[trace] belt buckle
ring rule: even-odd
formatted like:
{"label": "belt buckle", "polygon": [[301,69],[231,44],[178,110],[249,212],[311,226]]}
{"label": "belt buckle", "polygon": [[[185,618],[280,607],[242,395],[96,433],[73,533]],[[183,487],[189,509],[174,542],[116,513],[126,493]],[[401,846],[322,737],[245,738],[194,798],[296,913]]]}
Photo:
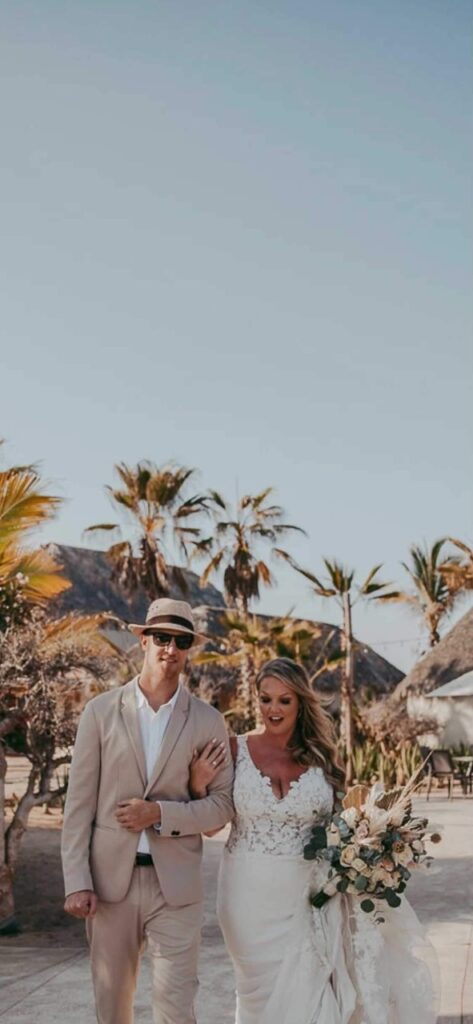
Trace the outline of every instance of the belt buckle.
{"label": "belt buckle", "polygon": [[137,853],[135,856],[135,866],[153,866],[153,861],[151,855],[147,853]]}

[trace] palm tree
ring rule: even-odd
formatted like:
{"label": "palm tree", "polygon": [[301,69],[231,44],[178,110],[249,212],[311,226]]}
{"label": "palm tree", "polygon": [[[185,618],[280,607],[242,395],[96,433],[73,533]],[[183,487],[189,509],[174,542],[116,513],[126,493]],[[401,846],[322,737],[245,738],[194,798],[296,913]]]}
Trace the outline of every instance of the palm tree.
{"label": "palm tree", "polygon": [[[178,567],[169,567],[169,542],[176,545],[181,556],[188,560],[190,542],[196,543],[200,536],[200,528],[195,524],[195,518],[206,508],[206,499],[200,495],[184,497],[186,486],[196,470],[172,464],[159,467],[146,459],[132,467],[122,462],[114,466],[120,482],[119,486],[106,488],[113,505],[131,520],[134,531],[134,540],[121,540],[109,547],[108,554],[113,566],[115,579],[131,594],[142,586],[150,600],[167,594],[172,583],[177,584],[184,593],[187,588],[185,573]],[[118,523],[103,523],[89,527],[85,532],[99,531],[120,532]]]}
{"label": "palm tree", "polygon": [[[321,637],[322,630],[310,622],[294,619],[290,617],[265,617],[248,614],[244,615],[228,612],[221,619],[225,634],[222,642],[223,650],[199,652],[193,659],[195,665],[219,665],[224,667],[241,669],[245,662],[249,673],[253,693],[255,678],[265,662],[278,657],[287,657],[306,665],[313,664],[314,641]],[[334,670],[340,663],[341,653],[337,650],[328,653],[335,630],[324,640],[311,675],[312,683],[323,673]],[[238,696],[232,713],[247,727],[247,708],[240,692]]]}
{"label": "palm tree", "polygon": [[473,549],[460,540],[450,537],[446,539],[466,556],[462,561],[458,556],[447,556],[446,561],[439,566],[439,570],[450,593],[453,594],[462,593],[473,590]]}
{"label": "palm tree", "polygon": [[208,497],[208,507],[213,513],[215,521],[215,534],[195,544],[195,553],[199,556],[212,555],[201,575],[201,585],[206,584],[211,574],[223,567],[225,595],[229,604],[233,604],[240,614],[247,614],[250,601],[254,598],[259,599],[261,585],[273,586],[274,579],[267,563],[258,557],[256,549],[260,540],[273,546],[279,538],[290,531],[306,532],[299,527],[282,522],[283,510],[279,505],[265,503],[274,490],[270,487],[256,495],[246,495],[239,500],[236,510],[232,510],[217,491],[210,491]]}
{"label": "palm tree", "polygon": [[344,654],[344,667],[342,676],[340,697],[341,713],[341,737],[345,748],[347,781],[351,782],[353,766],[352,759],[354,740],[353,706],[354,686],[354,656],[355,644],[352,625],[352,609],[359,599],[378,600],[393,599],[396,594],[384,592],[389,584],[376,579],[382,564],[374,566],[362,584],[355,583],[355,570],[347,569],[335,560],[323,559],[327,575],[325,582],[299,565],[283,551],[277,551],[299,573],[309,580],[315,595],[335,599],[342,611],[342,639]]}
{"label": "palm tree", "polygon": [[[269,544],[272,552],[279,538],[291,531],[305,532],[300,528],[282,521],[284,513],[280,506],[267,501],[274,489],[270,487],[255,495],[245,495],[238,502],[236,510],[232,509],[217,491],[210,491],[207,497],[208,505],[215,522],[215,534],[197,542],[194,546],[194,555],[198,557],[210,557],[201,575],[201,585],[205,585],[212,574],[222,568],[225,594],[228,603],[234,606],[241,617],[247,617],[250,600],[259,599],[261,585],[272,586],[275,581],[268,565],[258,554],[259,543]],[[244,655],[241,665],[241,698],[249,723],[254,717],[254,703],[251,682],[251,665]]]}
{"label": "palm tree", "polygon": [[61,567],[46,550],[25,548],[25,540],[31,530],[54,517],[61,502],[58,497],[44,494],[37,469],[33,466],[13,467],[0,472],[0,629],[20,618],[30,605],[42,605],[68,588],[70,584],[60,573]]}
{"label": "palm tree", "polygon": [[[430,549],[426,546],[412,545],[410,549],[411,562],[402,564],[413,586],[413,591],[400,591],[394,599],[408,604],[414,612],[423,618],[428,630],[430,647],[434,647],[440,640],[439,626],[442,620],[452,609],[460,594],[460,588],[452,588],[448,581],[451,577],[452,567],[456,562],[455,556],[446,562],[442,558],[442,550],[447,538],[442,538],[433,543]],[[445,571],[446,565],[450,565],[450,573]]]}
{"label": "palm tree", "polygon": [[225,632],[222,643],[225,650],[199,652],[194,660],[196,664],[220,664],[230,667],[237,667],[245,654],[251,658],[254,678],[265,662],[276,657],[291,657],[303,662],[307,660],[316,633],[308,623],[288,618],[266,618],[249,614],[241,616],[237,613],[227,612],[222,617],[221,623]]}

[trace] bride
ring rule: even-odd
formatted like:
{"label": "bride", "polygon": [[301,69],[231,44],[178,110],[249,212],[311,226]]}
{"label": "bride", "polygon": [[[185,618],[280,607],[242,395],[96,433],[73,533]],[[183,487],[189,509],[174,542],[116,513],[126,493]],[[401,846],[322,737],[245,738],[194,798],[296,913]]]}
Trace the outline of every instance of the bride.
{"label": "bride", "polygon": [[[413,1024],[434,1024],[431,976],[423,960],[413,954],[423,943],[417,917],[404,899],[401,909],[383,911],[385,923],[377,924],[359,908],[357,899],[337,894],[321,909],[311,908],[308,891],[319,889],[315,875],[323,869],[304,859],[303,850],[314,824],[327,822],[343,783],[343,772],[337,760],[332,724],[312,689],[305,669],[287,657],[268,662],[260,671],[256,683],[263,729],[231,740],[235,769],[234,797],[235,815],[220,867],[217,913],[236,976],[237,1003],[235,1024]],[[191,794],[201,798],[221,763],[207,750],[194,758],[191,773]]]}

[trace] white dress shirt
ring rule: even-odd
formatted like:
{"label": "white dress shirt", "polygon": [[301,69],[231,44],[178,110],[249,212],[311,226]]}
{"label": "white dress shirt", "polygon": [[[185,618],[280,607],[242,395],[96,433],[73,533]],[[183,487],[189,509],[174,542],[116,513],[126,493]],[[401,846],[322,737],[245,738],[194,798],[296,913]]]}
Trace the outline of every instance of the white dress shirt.
{"label": "white dress shirt", "polygon": [[[138,718],[145,757],[147,778],[148,782],[162,747],[163,738],[179,694],[179,686],[170,700],[155,712],[150,705],[139,685],[139,680],[135,681]],[[138,853],[150,853],[149,841],[145,830],[141,832],[137,849]]]}

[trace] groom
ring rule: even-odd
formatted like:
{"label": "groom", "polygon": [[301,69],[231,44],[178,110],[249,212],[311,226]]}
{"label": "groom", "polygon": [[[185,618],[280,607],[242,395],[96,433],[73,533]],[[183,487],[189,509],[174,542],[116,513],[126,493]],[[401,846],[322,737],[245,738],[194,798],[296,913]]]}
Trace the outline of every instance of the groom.
{"label": "groom", "polygon": [[[190,647],[202,637],[196,632],[189,604],[165,598],[152,602],[144,624],[129,626],[140,639],[145,658],[141,675],[125,685],[102,694],[88,703],[81,717],[72,760],[64,820],[62,848],[66,895],[65,910],[74,916],[86,919],[98,1024],[132,1024],[134,993],[142,948],[145,943],[151,956],[154,1024],[196,1024],[193,1007],[197,986],[197,962],[202,914],[201,833],[221,828],[232,816],[232,765],[223,717],[213,708],[190,694],[179,681]],[[192,800],[189,791],[189,767],[195,751],[201,752],[210,743],[214,746],[213,762],[222,765],[205,798]]]}

